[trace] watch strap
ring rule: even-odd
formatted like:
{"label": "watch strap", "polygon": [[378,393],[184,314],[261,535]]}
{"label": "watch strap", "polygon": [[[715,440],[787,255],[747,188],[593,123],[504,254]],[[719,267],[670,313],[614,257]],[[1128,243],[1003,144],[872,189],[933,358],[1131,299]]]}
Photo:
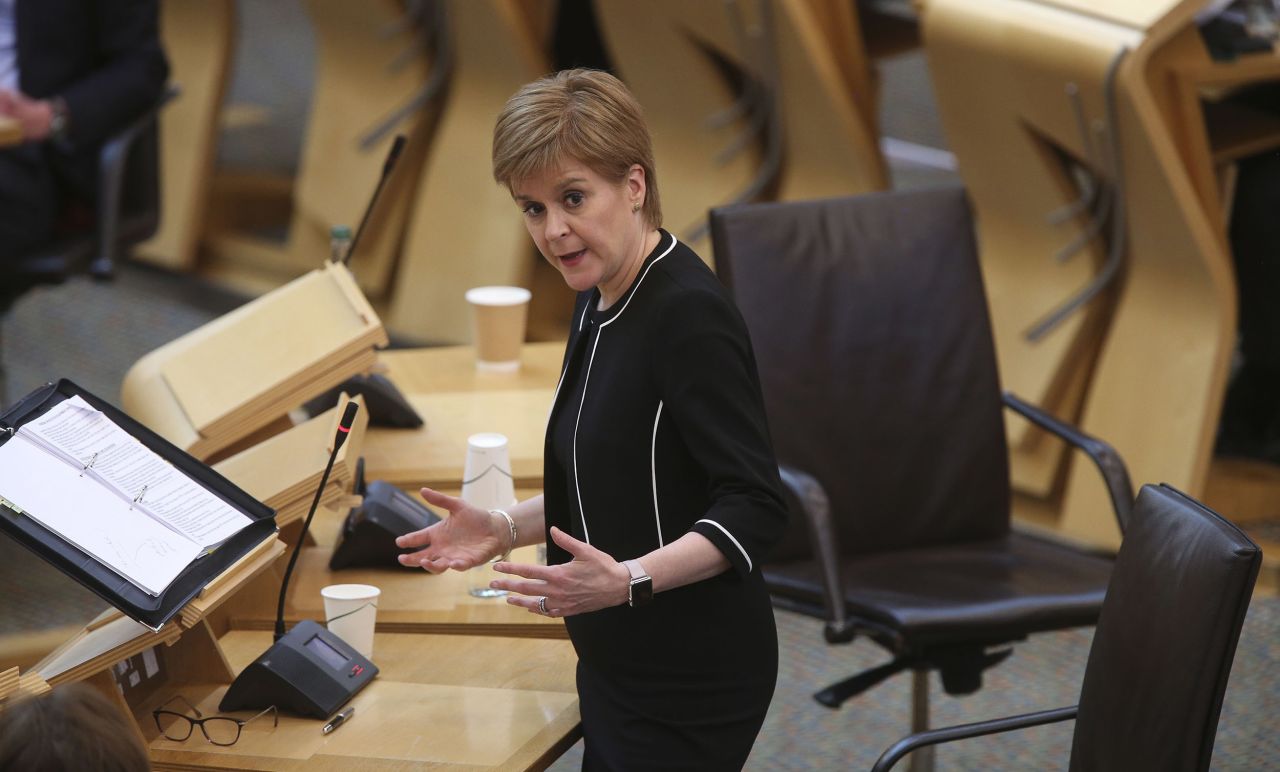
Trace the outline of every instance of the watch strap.
{"label": "watch strap", "polygon": [[622,563],[627,567],[630,577],[628,591],[628,604],[633,608],[648,605],[653,599],[653,583],[652,579],[637,560],[627,560]]}
{"label": "watch strap", "polygon": [[623,561],[623,565],[628,569],[632,581],[649,578],[648,574],[641,565],[637,559]]}

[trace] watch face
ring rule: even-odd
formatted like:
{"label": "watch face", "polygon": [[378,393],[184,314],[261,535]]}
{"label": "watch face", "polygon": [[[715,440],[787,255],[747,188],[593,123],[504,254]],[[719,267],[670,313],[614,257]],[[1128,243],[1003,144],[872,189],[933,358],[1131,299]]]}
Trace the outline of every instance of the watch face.
{"label": "watch face", "polygon": [[651,577],[645,576],[631,581],[630,586],[629,603],[633,608],[647,604],[652,601],[653,597],[652,581]]}

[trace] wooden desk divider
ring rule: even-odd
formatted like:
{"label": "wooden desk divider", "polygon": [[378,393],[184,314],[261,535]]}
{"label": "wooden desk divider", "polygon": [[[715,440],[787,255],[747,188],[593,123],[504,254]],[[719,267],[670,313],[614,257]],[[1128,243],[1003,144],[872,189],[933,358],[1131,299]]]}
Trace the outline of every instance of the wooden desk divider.
{"label": "wooden desk divider", "polygon": [[123,409],[161,435],[198,458],[206,460],[259,429],[274,423],[310,398],[373,366],[376,348],[389,343],[382,324],[344,266],[326,261],[323,266],[143,356],[126,374],[122,388]]}
{"label": "wooden desk divider", "polygon": [[[924,39],[943,122],[973,202],[1004,387],[1115,445],[1135,480],[1164,480],[1199,497],[1205,483],[1235,330],[1235,292],[1229,259],[1183,162],[1164,107],[1171,80],[1160,62],[1166,48],[1190,27],[1200,4],[1189,0],[998,0],[977,4],[957,0],[931,0],[922,8]],[[1100,478],[1085,462],[1066,465],[1060,446],[1039,444],[1025,425],[1013,423],[1010,428],[1015,488],[1040,502],[1051,501],[1047,525],[1061,534],[1112,548],[1119,540]],[[1045,217],[1081,195],[1064,159],[1070,159],[1119,191],[1124,229],[1089,240],[1083,254],[1064,264],[1053,261],[1054,252],[1089,230],[1084,213],[1058,226]],[[1123,267],[1112,287],[1037,343],[1023,337],[1032,323],[1092,280],[1116,238],[1124,245]],[[1107,107],[1106,74],[1114,61],[1114,116]],[[1110,139],[1117,140],[1119,167],[1108,152]]]}
{"label": "wooden desk divider", "polygon": [[357,414],[346,442],[340,450],[320,503],[322,507],[334,506],[348,497],[355,482],[357,460],[361,457],[368,420],[362,396],[350,398],[344,393],[339,396],[335,407],[213,465],[214,469],[251,495],[276,510],[276,524],[282,528],[304,517],[310,506],[326,465],[338,422],[348,400],[353,398],[362,408]]}

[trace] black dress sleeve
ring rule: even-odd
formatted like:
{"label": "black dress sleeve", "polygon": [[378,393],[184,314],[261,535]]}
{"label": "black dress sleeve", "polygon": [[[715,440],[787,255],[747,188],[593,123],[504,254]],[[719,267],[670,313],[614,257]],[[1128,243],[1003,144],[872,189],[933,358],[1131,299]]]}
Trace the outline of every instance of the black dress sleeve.
{"label": "black dress sleeve", "polygon": [[651,354],[666,417],[670,417],[690,453],[709,479],[711,504],[690,529],[711,540],[742,576],[758,568],[762,558],[784,533],[787,511],[780,494],[781,485],[767,426],[758,376],[744,321],[726,297],[710,290],[678,292],[656,315],[657,329]]}

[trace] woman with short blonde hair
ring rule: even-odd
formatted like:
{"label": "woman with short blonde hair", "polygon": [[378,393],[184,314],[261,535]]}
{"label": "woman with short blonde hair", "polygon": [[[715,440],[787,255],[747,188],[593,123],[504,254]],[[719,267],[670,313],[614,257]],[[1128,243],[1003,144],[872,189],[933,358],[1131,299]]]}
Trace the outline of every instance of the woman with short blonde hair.
{"label": "woman with short blonde hair", "polygon": [[[562,617],[579,657],[577,677],[585,745],[583,769],[738,770],[745,763],[771,700],[777,673],[777,642],[772,607],[759,570],[762,555],[781,537],[786,517],[747,328],[724,288],[695,253],[662,228],[650,139],[638,104],[616,77],[600,72],[572,69],[529,84],[511,98],[495,123],[493,177],[508,188],[539,251],[579,294],[546,435],[544,493],[505,510],[487,512],[429,489],[421,491],[428,502],[450,510],[447,520],[399,539],[399,546],[420,548],[400,560],[432,571],[463,570],[500,556],[494,588],[509,591],[507,602],[547,616]],[[511,548],[547,541],[548,566],[507,562]]]}

